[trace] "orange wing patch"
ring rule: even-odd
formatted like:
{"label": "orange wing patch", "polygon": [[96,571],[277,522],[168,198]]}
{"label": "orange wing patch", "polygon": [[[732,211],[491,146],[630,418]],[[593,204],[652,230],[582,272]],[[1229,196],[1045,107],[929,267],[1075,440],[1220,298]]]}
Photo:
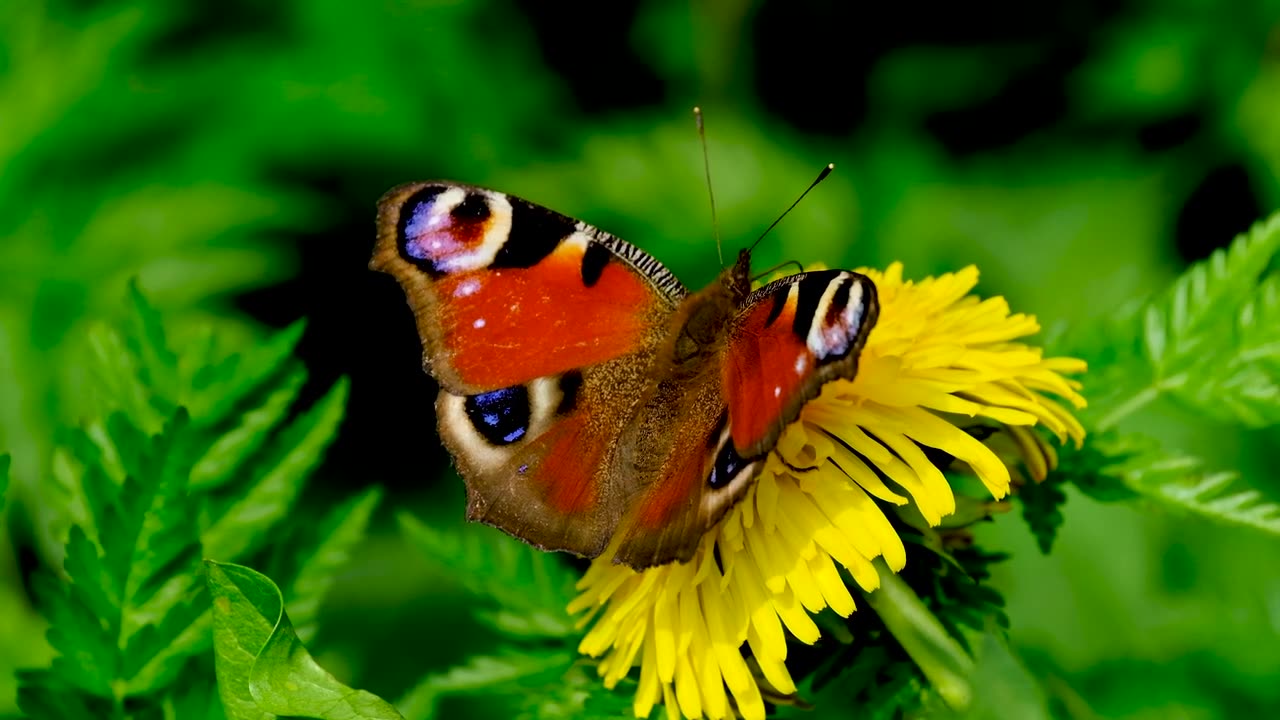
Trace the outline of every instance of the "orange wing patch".
{"label": "orange wing patch", "polygon": [[819,393],[821,386],[832,379],[855,377],[859,355],[879,312],[874,284],[863,275],[846,271],[822,271],[799,274],[778,280],[752,294],[737,319],[723,356],[722,371],[723,392],[728,404],[733,445],[746,458],[757,457],[770,451],[783,427],[797,418],[804,403]]}
{"label": "orange wing patch", "polygon": [[510,386],[577,367],[586,367],[639,350],[652,322],[657,297],[641,277],[617,262],[607,263],[593,286],[585,286],[582,267],[587,244],[583,242],[566,241],[534,267],[481,270],[445,276],[438,284],[441,301],[436,319],[443,334],[443,353],[461,381],[470,387],[497,388]]}

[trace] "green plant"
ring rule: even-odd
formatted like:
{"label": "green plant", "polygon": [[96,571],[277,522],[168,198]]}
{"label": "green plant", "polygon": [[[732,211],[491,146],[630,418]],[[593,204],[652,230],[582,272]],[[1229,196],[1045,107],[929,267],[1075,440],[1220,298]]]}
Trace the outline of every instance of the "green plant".
{"label": "green plant", "polygon": [[29,717],[145,717],[200,705],[212,696],[210,601],[200,564],[202,555],[286,566],[287,595],[303,635],[312,634],[319,604],[365,528],[378,498],[374,489],[338,507],[312,537],[282,523],[338,428],[345,406],[346,384],[340,381],[311,407],[290,417],[306,372],[290,355],[302,329],[299,324],[264,341],[218,349],[218,333],[206,327],[187,346],[172,347],[162,318],[134,286],[128,332],[96,327],[91,336],[101,415],[83,426],[63,431],[55,475],[71,518],[62,573],[42,572],[36,582],[38,608],[50,620],[49,643],[58,654],[49,668],[21,673],[18,704]]}

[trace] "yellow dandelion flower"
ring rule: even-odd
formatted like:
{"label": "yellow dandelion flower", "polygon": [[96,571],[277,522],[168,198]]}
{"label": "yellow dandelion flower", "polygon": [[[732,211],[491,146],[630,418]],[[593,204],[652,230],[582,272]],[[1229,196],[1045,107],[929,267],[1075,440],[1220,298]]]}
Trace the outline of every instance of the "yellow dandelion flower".
{"label": "yellow dandelion flower", "polygon": [[612,687],[639,665],[639,682],[633,705],[635,717],[648,717],[656,704],[664,703],[670,718],[765,718],[762,684],[783,695],[797,690],[785,664],[788,634],[805,643],[816,642],[820,630],[810,616],[828,607],[845,617],[855,610],[854,598],[838,570],[843,567],[863,591],[874,591],[881,582],[872,561],[879,556],[896,573],[906,562],[905,546],[875,500],[894,505],[911,503],[928,524],[937,525],[957,508],[949,482],[924,448],[941,450],[970,468],[997,500],[1010,492],[1010,466],[965,427],[982,421],[1003,429],[1034,479],[1041,479],[1057,458],[1031,428],[1041,424],[1063,441],[1084,439],[1081,424],[1051,394],[1079,409],[1085,405],[1078,383],[1063,376],[1084,371],[1084,362],[1067,358],[1043,358],[1041,350],[1015,341],[1040,330],[1034,316],[1012,314],[1004,298],[981,299],[969,294],[979,278],[975,267],[917,282],[903,280],[900,263],[882,272],[863,270],[878,287],[882,314],[863,351],[856,380],[830,382],[785,431],[750,492],[703,540],[691,561],[637,571],[598,557],[577,585],[580,594],[568,608],[590,627],[578,649],[599,660],[598,670],[606,686]]}

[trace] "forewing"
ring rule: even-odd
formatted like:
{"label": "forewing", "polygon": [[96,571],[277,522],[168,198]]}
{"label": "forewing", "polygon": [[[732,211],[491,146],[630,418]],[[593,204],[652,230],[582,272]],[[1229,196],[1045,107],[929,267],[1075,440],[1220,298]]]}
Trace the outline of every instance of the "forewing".
{"label": "forewing", "polygon": [[424,365],[446,390],[456,395],[474,395],[519,385],[642,351],[648,337],[661,332],[665,321],[686,290],[668,270],[646,253],[611,235],[527,201],[495,191],[442,182],[401,185],[387,193],[379,202],[378,239],[370,267],[393,275],[402,287],[414,314],[424,349]]}
{"label": "forewing", "polygon": [[802,273],[777,280],[751,294],[733,323],[722,361],[722,385],[728,408],[733,445],[743,457],[757,457],[772,450],[782,429],[797,418],[805,402],[817,396],[823,384],[837,378],[855,378],[859,356],[879,314],[875,285],[867,276],[848,271],[834,270]]}

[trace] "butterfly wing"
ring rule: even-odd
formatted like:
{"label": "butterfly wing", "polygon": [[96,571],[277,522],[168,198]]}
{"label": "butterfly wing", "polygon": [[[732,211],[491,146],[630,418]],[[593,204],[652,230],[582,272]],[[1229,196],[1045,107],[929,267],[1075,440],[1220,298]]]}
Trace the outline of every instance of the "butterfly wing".
{"label": "butterfly wing", "polygon": [[394,188],[379,202],[378,241],[370,266],[396,277],[412,308],[424,349],[424,366],[442,385],[436,408],[440,433],[468,487],[468,519],[486,522],[540,547],[593,556],[602,551],[621,514],[624,494],[606,462],[647,381],[645,373],[670,315],[686,291],[669,271],[647,254],[613,236],[532,203],[494,191],[448,183],[417,183]]}
{"label": "butterfly wing", "polygon": [[[704,534],[745,495],[785,426],[796,419],[804,403],[817,395],[822,385],[834,379],[855,377],[859,354],[879,313],[875,288],[869,278],[849,271],[823,271],[799,274],[778,280],[749,295],[732,321],[717,365],[668,398],[659,398],[641,413],[639,422],[661,414],[662,405],[680,406],[678,437],[661,455],[667,459],[656,480],[637,489],[621,522],[615,559],[637,569],[692,557]],[[642,427],[637,437],[647,436]]]}
{"label": "butterfly wing", "polygon": [[424,365],[446,390],[462,396],[509,387],[636,352],[646,335],[660,327],[687,290],[658,262],[634,246],[590,226],[518,198],[490,190],[448,183],[413,183],[390,190],[379,203],[378,240],[370,267],[394,275],[407,295],[424,347]]}
{"label": "butterfly wing", "polygon": [[834,270],[803,273],[779,279],[750,294],[731,327],[721,366],[723,387],[729,415],[733,445],[742,457],[757,457],[772,450],[782,430],[798,417],[803,404],[817,395],[824,384],[836,378],[852,378],[856,375],[860,353],[878,317],[879,307],[874,283],[864,275],[848,271]]}

